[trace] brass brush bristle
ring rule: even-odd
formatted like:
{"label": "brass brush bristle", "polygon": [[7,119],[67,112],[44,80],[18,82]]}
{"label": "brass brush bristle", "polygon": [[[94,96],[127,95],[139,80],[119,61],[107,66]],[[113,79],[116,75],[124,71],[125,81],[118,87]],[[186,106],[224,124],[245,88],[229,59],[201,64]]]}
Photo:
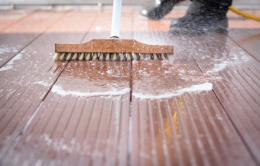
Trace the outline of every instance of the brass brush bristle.
{"label": "brass brush bristle", "polygon": [[132,39],[94,39],[86,43],[80,44],[55,44],[55,56],[52,58],[55,60],[84,60],[88,61],[93,60],[108,61],[112,60],[113,61],[120,61],[143,60],[143,59],[150,60],[156,60],[173,59],[173,46],[150,45],[144,44]]}

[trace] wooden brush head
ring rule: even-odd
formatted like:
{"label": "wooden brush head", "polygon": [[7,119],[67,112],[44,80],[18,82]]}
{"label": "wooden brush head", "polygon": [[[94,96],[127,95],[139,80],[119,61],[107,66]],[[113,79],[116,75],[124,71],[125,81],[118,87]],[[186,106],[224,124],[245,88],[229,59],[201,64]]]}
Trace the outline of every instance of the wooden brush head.
{"label": "wooden brush head", "polygon": [[111,39],[94,39],[88,42],[80,44],[55,44],[55,52],[61,52],[66,53],[70,52],[75,53],[91,53],[95,52],[102,53],[148,53],[152,54],[155,53],[161,54],[159,53],[172,54],[173,54],[173,46],[167,45],[150,45],[139,42],[133,39],[118,39],[115,38]]}

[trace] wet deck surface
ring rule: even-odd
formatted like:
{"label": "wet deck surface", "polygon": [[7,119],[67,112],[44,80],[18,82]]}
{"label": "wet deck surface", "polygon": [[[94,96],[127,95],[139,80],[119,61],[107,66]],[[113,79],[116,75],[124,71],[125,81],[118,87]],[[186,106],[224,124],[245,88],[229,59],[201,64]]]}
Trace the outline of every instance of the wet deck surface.
{"label": "wet deck surface", "polygon": [[[0,12],[0,126],[0,165],[184,165],[260,165],[260,48],[260,23],[244,19],[229,12],[229,33],[198,36],[174,36],[167,33],[168,27],[172,18],[181,17],[185,12],[180,10],[174,11],[161,21],[150,21],[140,16],[138,11],[127,8],[122,12],[121,38],[132,38],[148,44],[169,44],[174,46],[174,56],[173,60],[154,61],[150,60],[132,61],[75,61],[53,62],[54,43],[80,43],[88,41],[93,38],[109,38],[111,11],[107,10],[47,10],[24,10],[4,11]],[[260,15],[258,10],[252,10],[248,12]]]}

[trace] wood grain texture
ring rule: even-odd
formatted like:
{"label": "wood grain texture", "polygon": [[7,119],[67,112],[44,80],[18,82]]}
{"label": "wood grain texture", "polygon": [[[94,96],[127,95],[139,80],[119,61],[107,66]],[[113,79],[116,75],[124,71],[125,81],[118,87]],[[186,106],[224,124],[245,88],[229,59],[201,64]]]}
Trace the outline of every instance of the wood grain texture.
{"label": "wood grain texture", "polygon": [[[259,163],[259,149],[260,151],[259,142],[260,137],[259,126],[259,102],[260,98],[259,93],[259,81],[258,77],[259,73],[259,62],[253,57],[246,52],[238,45],[225,35],[220,35],[216,36],[207,36],[194,38],[194,41],[202,41],[199,43],[195,42],[189,44],[191,48],[190,53],[200,67],[203,72],[214,75],[219,77],[221,79],[215,79],[213,83],[214,84],[213,89],[215,93],[232,122],[246,144],[257,163]],[[195,48],[197,51],[193,52]]]}
{"label": "wood grain texture", "polygon": [[[14,150],[6,156],[4,161],[6,165],[15,165],[18,163],[33,165],[38,164],[70,165],[74,164],[81,165],[127,165],[128,160],[127,156],[128,150],[128,121],[130,102],[130,84],[131,62],[124,63],[122,62],[107,62],[105,63],[97,61],[88,62],[84,61],[79,62],[71,61],[66,67],[61,75],[37,110],[28,127],[15,145]],[[89,31],[95,30],[98,22],[94,21],[95,17],[101,20],[107,18],[98,13],[91,14],[87,12],[72,12],[66,17],[66,21],[74,18],[78,18],[78,14],[92,16],[91,20],[92,24],[87,25]],[[78,40],[67,40],[67,42],[80,43],[84,40],[88,40],[88,36],[93,34],[82,35],[82,33],[76,33]],[[52,65],[59,69],[65,66],[59,62],[54,62]],[[74,29],[74,31],[82,32],[87,23],[82,23],[79,29]],[[56,27],[65,32],[67,28]],[[29,151],[33,153],[21,153],[24,151]],[[64,25],[64,22],[59,25]],[[68,30],[73,32],[73,29]],[[66,40],[59,40],[64,42]]]}
{"label": "wood grain texture", "polygon": [[8,10],[7,11],[5,10],[1,10],[0,13],[0,20],[1,24],[0,27],[0,31],[2,31],[11,26],[15,24],[19,24],[20,20],[21,21],[35,12],[36,12],[36,10],[20,9],[21,10],[17,9],[19,10],[10,10],[12,11]]}
{"label": "wood grain texture", "polygon": [[260,50],[258,44],[259,46],[260,40],[260,30],[258,29],[252,29],[250,30],[230,30],[229,32],[229,36],[240,46],[247,52],[252,56],[259,62],[260,62]]}
{"label": "wood grain texture", "polygon": [[[260,153],[252,146],[249,149],[248,144],[258,146],[258,133],[257,128],[259,120],[257,115],[259,111],[259,107],[256,101],[259,101],[258,90],[258,85],[253,83],[247,75],[242,75],[247,79],[237,84],[237,74],[233,71],[231,66],[236,66],[241,70],[249,66],[255,70],[257,69],[258,63],[238,46],[226,35],[208,35],[197,37],[168,35],[164,31],[164,27],[162,22],[167,22],[167,20],[152,22],[136,19],[134,37],[139,39],[143,42],[161,42],[166,44],[171,43],[175,46],[174,61],[164,61],[160,62],[152,61],[133,61],[132,82],[133,82],[132,97],[132,158],[131,156],[132,165],[257,165],[256,156]],[[239,95],[232,92],[237,86],[245,97],[232,102]],[[221,99],[216,91],[220,83],[226,84],[218,90],[224,93]],[[213,89],[208,91],[202,88],[209,83],[213,85]],[[245,123],[243,128],[239,122],[233,123],[233,118],[237,120],[242,119]],[[251,121],[245,116],[239,114],[245,113],[253,115]],[[202,85],[199,90],[191,90],[193,85]],[[230,72],[229,77],[221,74],[224,71]],[[245,132],[256,139],[250,141],[247,134],[244,135]],[[245,143],[244,137],[248,137],[248,143]],[[255,122],[254,126],[245,124]],[[241,130],[247,126],[249,131]],[[149,29],[157,32],[155,33],[150,33]],[[231,104],[237,107],[232,109]],[[230,81],[226,83],[226,77]],[[249,134],[250,130],[255,131]],[[245,103],[247,107],[242,107]],[[223,88],[228,86],[230,89]],[[248,107],[252,108],[250,112]],[[234,117],[235,114],[240,117]],[[230,115],[232,111],[233,116]],[[253,86],[256,92],[252,88]]]}
{"label": "wood grain texture", "polygon": [[[22,130],[28,122],[38,107],[65,66],[67,62],[54,64],[50,56],[52,56],[54,52],[54,46],[55,42],[60,41],[80,42],[84,37],[84,33],[73,33],[73,31],[84,29],[89,25],[90,26],[88,22],[84,22],[85,18],[84,19],[78,16],[91,15],[89,12],[72,12],[49,28],[43,35],[38,38],[28,46],[22,50],[20,55],[16,55],[14,59],[1,68],[0,74],[1,78],[0,82],[1,88],[1,105],[0,112],[1,120],[0,122],[1,126],[0,143],[0,154],[1,160],[6,155],[7,151],[12,150],[11,146],[17,138],[22,132]],[[93,21],[95,17],[90,17],[89,22]],[[76,26],[70,26],[73,22]],[[63,33],[58,33],[60,31]]]}
{"label": "wood grain texture", "polygon": [[[128,122],[130,99],[130,76],[131,62],[123,63],[125,62],[105,63],[98,61],[94,62],[75,62],[68,65],[46,98],[41,104],[37,113],[30,125],[17,144],[13,151],[5,161],[6,165],[16,165],[19,163],[33,165],[39,163],[46,165],[52,164],[56,165],[127,165],[128,139]],[[30,153],[22,153],[25,151],[30,151]],[[113,75],[112,73],[106,71],[113,71]]]}
{"label": "wood grain texture", "polygon": [[67,12],[43,11],[36,11],[17,23],[3,30],[0,35],[0,51],[1,49],[0,55],[1,59],[0,60],[0,66],[2,66],[12,59],[12,58],[18,54],[28,45],[32,42],[38,37],[47,29],[52,25],[66,13]]}
{"label": "wood grain texture", "polygon": [[[171,63],[163,62],[160,64],[145,61],[133,62],[133,67],[132,112],[132,164],[135,165],[226,165],[255,165],[253,159],[230,120],[218,99],[212,90],[202,90],[207,85],[203,82],[213,82],[214,78],[201,74],[194,61],[181,61],[182,65],[178,64],[178,59]],[[195,85],[200,86],[202,89],[196,90],[188,90]],[[188,71],[191,73],[186,73],[182,75],[181,71]]]}
{"label": "wood grain texture", "polygon": [[133,151],[132,164],[135,165],[255,165],[255,164],[247,150],[232,125],[229,121],[227,116],[213,93],[214,92],[203,92],[199,94],[185,94],[182,96],[159,100],[151,99],[146,100],[133,98]]}

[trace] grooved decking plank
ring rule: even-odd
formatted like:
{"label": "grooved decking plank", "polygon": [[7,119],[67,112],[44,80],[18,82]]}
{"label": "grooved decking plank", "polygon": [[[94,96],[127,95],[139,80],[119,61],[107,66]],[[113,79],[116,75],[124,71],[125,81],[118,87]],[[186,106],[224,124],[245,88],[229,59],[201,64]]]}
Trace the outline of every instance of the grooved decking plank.
{"label": "grooved decking plank", "polygon": [[[132,96],[132,155],[131,159],[132,165],[242,165],[256,165],[255,160],[247,148],[222,105],[216,96],[213,90],[205,88],[213,83],[213,89],[216,87],[215,82],[222,79],[219,75],[217,75],[201,71],[194,60],[194,55],[203,59],[205,52],[201,53],[206,47],[210,50],[217,50],[222,48],[218,45],[214,45],[214,40],[212,45],[206,46],[207,42],[212,43],[203,39],[196,39],[186,36],[172,36],[165,32],[168,20],[150,22],[146,20],[141,20],[136,19],[135,23],[136,27],[134,37],[145,43],[153,43],[174,44],[174,60],[170,61],[133,61],[132,66],[132,79],[133,83]],[[219,50],[213,57],[217,57],[222,55]],[[196,89],[191,90],[194,85],[198,85]],[[192,43],[196,43],[198,47],[193,47]],[[146,32],[150,30],[157,33]],[[214,63],[209,65],[214,67]]]}
{"label": "grooved decking plank", "polygon": [[35,12],[35,10],[21,9],[16,9],[18,10],[13,10],[9,11],[11,10],[0,11],[0,23],[1,21],[0,28],[0,32],[5,29],[17,23],[27,17],[34,12]]}
{"label": "grooved decking plank", "polygon": [[[249,154],[227,117],[224,111],[212,91],[208,92],[202,92],[198,94],[194,93],[191,94],[187,93],[181,96],[158,100],[154,99],[146,100],[133,98],[133,109],[139,104],[139,109],[133,110],[133,119],[139,119],[138,123],[140,127],[138,131],[133,125],[133,134],[141,133],[138,140],[144,143],[139,143],[139,147],[135,144],[137,151],[133,151],[133,154],[137,153],[138,157],[133,159],[133,164],[140,165],[149,165],[148,161],[156,165],[193,165],[191,164],[203,165],[256,165]],[[149,142],[143,140],[145,136],[151,139]],[[149,152],[144,149],[150,146],[152,147]],[[144,128],[143,123],[147,124],[148,128]],[[146,107],[148,109],[141,109]],[[155,134],[148,134],[153,132]]]}
{"label": "grooved decking plank", "polygon": [[[34,165],[40,162],[44,165],[52,164],[57,165],[86,165],[90,164],[97,165],[127,165],[127,160],[128,120],[130,100],[130,76],[131,62],[126,62],[78,61],[71,64],[70,62],[55,84],[51,91],[41,105],[38,112],[14,149],[7,158],[6,164],[14,165],[18,163]],[[24,151],[30,151],[30,153],[21,153]]]}
{"label": "grooved decking plank", "polygon": [[[216,76],[220,78],[213,81],[213,90],[239,133],[257,164],[259,164],[260,138],[259,125],[260,127],[259,115],[260,115],[259,111],[260,105],[259,106],[260,97],[259,62],[253,57],[246,52],[226,35],[220,35],[216,36],[195,37],[192,41],[201,41],[198,43],[194,42],[190,44],[191,49],[190,52],[204,73]],[[195,48],[197,52],[193,52]]]}
{"label": "grooved decking plank", "polygon": [[37,11],[24,19],[18,23],[10,27],[9,27],[0,33],[0,47],[1,51],[0,56],[0,67],[1,65],[0,71],[8,70],[11,67],[7,65],[4,66],[7,62],[17,55],[20,56],[18,53],[45,31],[46,29],[52,25],[65,14],[65,12],[49,11]]}
{"label": "grooved decking plank", "polygon": [[[127,165],[128,161],[128,137],[130,98],[131,61],[120,62],[116,61],[70,61],[49,93],[46,98],[39,107],[39,111],[33,119],[30,125],[6,160],[6,164],[27,163],[34,165],[38,163],[45,165],[53,164],[56,165]],[[86,42],[94,38],[109,38],[109,33],[111,22],[111,11],[101,11],[90,26],[85,37],[81,39],[78,43]],[[127,17],[122,21],[122,36],[127,37],[131,36],[131,27],[129,31],[129,25],[131,25],[132,16],[130,11],[122,14],[123,17]],[[28,150],[32,152],[27,154],[21,153]],[[11,159],[16,157],[16,161]]]}
{"label": "grooved decking plank", "polygon": [[8,70],[0,71],[1,80],[0,81],[1,97],[0,101],[1,105],[0,111],[1,119],[5,119],[0,121],[1,128],[0,139],[0,156],[2,162],[5,158],[5,155],[10,153],[12,150],[10,147],[18,137],[25,125],[31,117],[61,72],[64,68],[67,62],[55,62],[54,64],[52,57],[54,53],[54,44],[60,42],[67,42],[76,43],[82,40],[86,31],[94,20],[97,13],[80,11],[72,11],[74,12],[67,13],[65,17],[60,20],[52,26],[42,35],[21,51],[19,58],[16,56],[14,61],[7,63],[11,68]]}
{"label": "grooved decking plank", "polygon": [[[253,160],[235,129],[215,95],[212,91],[204,92],[191,92],[175,97],[173,91],[177,89],[189,88],[192,85],[199,85],[204,82],[198,81],[204,79],[202,74],[195,73],[189,77],[183,78],[184,76],[176,71],[188,70],[188,67],[179,65],[176,59],[175,63],[169,64],[165,62],[161,64],[157,64],[154,62],[136,62],[133,66],[133,108],[132,112],[133,126],[132,130],[133,134],[132,149],[132,165],[190,165],[194,164],[201,165],[255,165]],[[166,68],[171,68],[175,65],[175,70],[170,71]],[[188,81],[191,79],[195,79],[198,82]],[[164,72],[168,74],[159,74]],[[193,69],[188,71],[194,72]],[[191,65],[190,61],[188,64]]]}
{"label": "grooved decking plank", "polygon": [[240,46],[244,49],[252,56],[260,62],[260,51],[259,47],[260,41],[260,30],[258,29],[245,29],[243,30],[230,30],[229,32],[229,36]]}

